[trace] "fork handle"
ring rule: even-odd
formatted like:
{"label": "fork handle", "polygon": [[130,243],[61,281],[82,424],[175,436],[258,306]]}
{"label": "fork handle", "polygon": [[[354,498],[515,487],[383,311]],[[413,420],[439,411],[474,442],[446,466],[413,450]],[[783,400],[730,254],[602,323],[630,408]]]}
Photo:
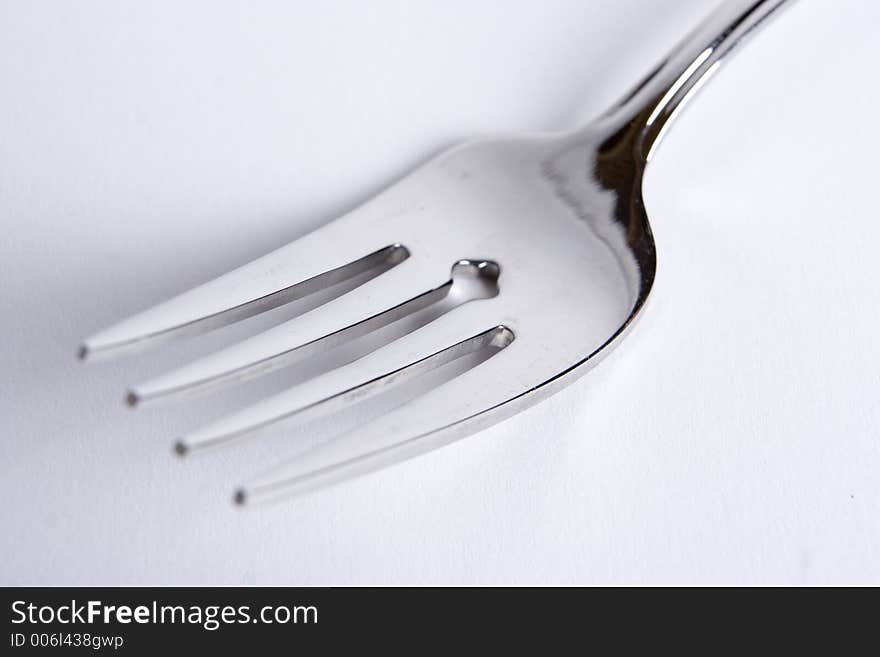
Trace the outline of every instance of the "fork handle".
{"label": "fork handle", "polygon": [[682,105],[716,69],[725,56],[747,36],[753,33],[772,14],[790,0],[727,0],[682,41],[673,50],[658,66],[629,93],[600,119],[620,128],[627,127],[639,134],[636,145],[640,157],[647,161],[670,121]]}

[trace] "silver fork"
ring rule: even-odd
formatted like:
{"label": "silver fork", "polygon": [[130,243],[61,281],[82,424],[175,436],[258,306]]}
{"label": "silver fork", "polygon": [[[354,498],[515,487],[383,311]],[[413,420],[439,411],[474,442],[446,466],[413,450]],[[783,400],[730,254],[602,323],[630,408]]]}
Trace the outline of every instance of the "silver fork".
{"label": "silver fork", "polygon": [[737,44],[787,0],[730,0],[714,12],[622,100],[584,128],[569,132],[480,141],[453,148],[427,163],[351,213],[251,263],[87,338],[80,350],[81,359],[115,353],[222,326],[305,297],[325,303],[271,329],[129,390],[127,401],[131,406],[162,397],[200,392],[311,359],[376,332],[385,334],[383,345],[181,438],[174,448],[181,455],[237,439],[284,418],[334,411],[400,386],[436,369],[463,363],[454,376],[366,424],[304,454],[239,488],[233,499],[242,504],[306,491],[395,463],[478,431],[544,398],[588,371],[625,335],[647,300],[655,277],[656,251],[641,193],[644,170],[673,115]]}

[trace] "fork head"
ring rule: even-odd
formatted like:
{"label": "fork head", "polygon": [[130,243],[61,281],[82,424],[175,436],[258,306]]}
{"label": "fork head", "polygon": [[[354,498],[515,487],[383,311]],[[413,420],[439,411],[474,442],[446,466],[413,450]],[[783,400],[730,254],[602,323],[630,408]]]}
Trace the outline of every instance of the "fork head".
{"label": "fork head", "polygon": [[297,299],[313,299],[315,308],[256,336],[131,389],[126,397],[131,406],[165,396],[197,393],[339,351],[377,335],[366,350],[355,350],[307,381],[179,438],[174,449],[181,455],[237,439],[284,418],[331,412],[455,363],[455,375],[386,414],[257,478],[238,490],[234,500],[241,503],[303,491],[399,461],[478,430],[540,400],[587,371],[625,334],[649,297],[656,266],[655,247],[641,195],[642,176],[652,148],[677,105],[741,35],[737,30],[764,16],[753,13],[766,2],[741,3],[734,23],[728,14],[714,17],[622,102],[585,129],[569,134],[526,136],[469,143],[442,154],[352,212],[279,250],[86,339],[79,354],[84,358],[144,346],[169,337],[218,327]]}

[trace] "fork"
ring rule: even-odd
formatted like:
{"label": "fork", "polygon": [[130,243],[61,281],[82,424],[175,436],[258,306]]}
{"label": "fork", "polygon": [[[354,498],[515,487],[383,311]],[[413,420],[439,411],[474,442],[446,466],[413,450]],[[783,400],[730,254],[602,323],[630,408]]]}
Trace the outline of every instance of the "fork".
{"label": "fork", "polygon": [[[301,299],[314,307],[272,328],[130,389],[125,399],[132,406],[165,397],[195,394],[310,361],[320,366],[314,377],[179,438],[174,450],[182,456],[239,439],[283,419],[336,412],[354,404],[411,385],[431,372],[457,368],[444,380],[367,423],[274,468],[237,489],[233,498],[239,505],[301,493],[388,466],[476,432],[543,399],[587,372],[626,335],[647,301],[656,274],[656,249],[641,194],[644,170],[672,118],[736,45],[788,0],[730,0],[717,9],[624,98],[585,127],[569,132],[477,141],[448,150],[345,216],[263,257],[91,336],[78,352],[83,360],[141,348],[175,337],[204,332]],[[380,342],[320,370],[322,356],[375,334]]]}

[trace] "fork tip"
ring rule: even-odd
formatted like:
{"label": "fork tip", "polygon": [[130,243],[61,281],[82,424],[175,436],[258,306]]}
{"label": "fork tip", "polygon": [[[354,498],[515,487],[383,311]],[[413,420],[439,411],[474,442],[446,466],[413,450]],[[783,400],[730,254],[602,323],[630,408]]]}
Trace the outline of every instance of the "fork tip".
{"label": "fork tip", "polygon": [[189,451],[187,444],[183,440],[179,440],[175,442],[173,449],[175,454],[181,457],[185,456]]}
{"label": "fork tip", "polygon": [[126,393],[125,399],[126,405],[132,408],[136,407],[140,401],[139,395],[131,390]]}
{"label": "fork tip", "polygon": [[81,344],[78,348],[77,352],[77,356],[78,360],[83,361],[87,360],[90,354],[90,350],[86,344]]}

